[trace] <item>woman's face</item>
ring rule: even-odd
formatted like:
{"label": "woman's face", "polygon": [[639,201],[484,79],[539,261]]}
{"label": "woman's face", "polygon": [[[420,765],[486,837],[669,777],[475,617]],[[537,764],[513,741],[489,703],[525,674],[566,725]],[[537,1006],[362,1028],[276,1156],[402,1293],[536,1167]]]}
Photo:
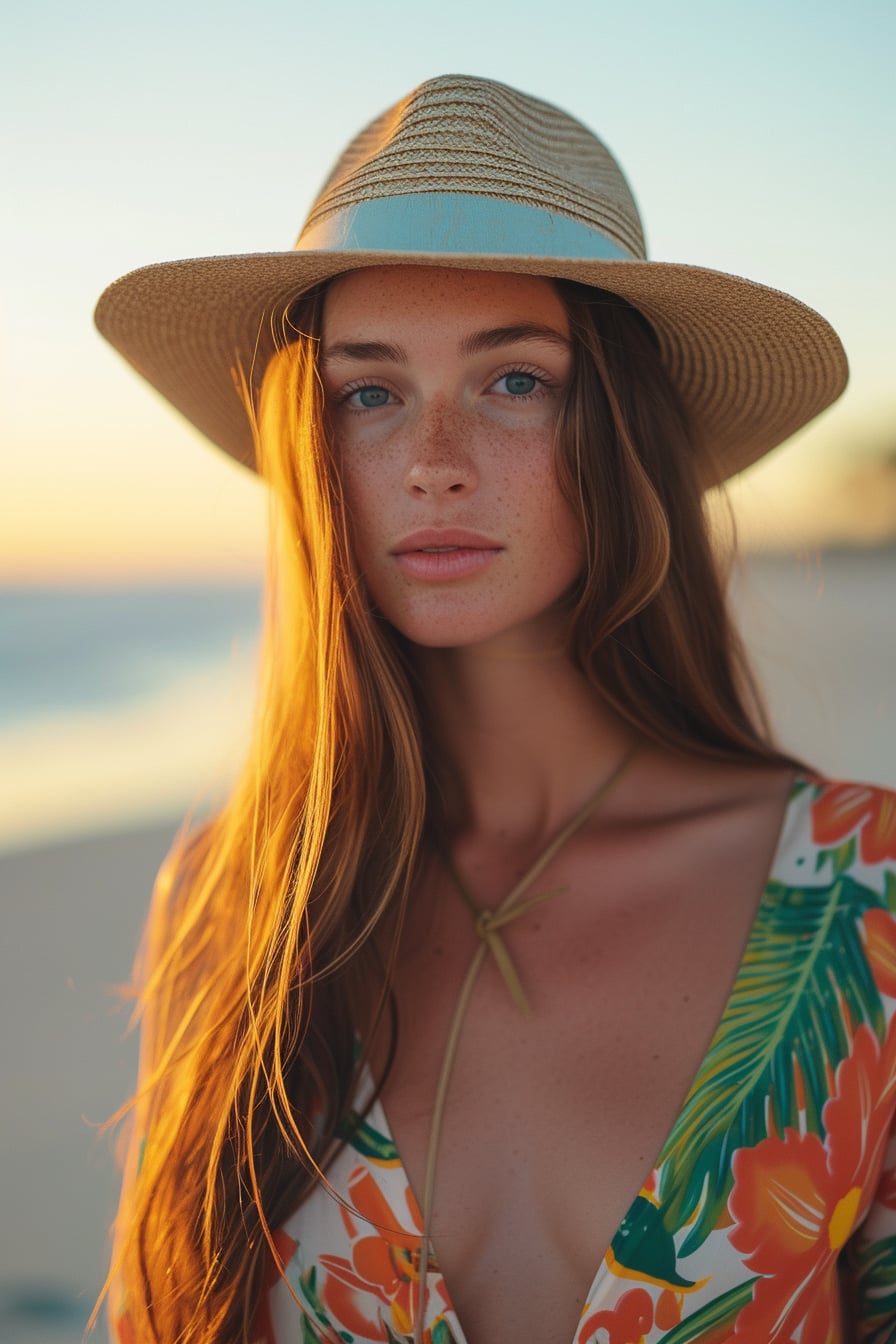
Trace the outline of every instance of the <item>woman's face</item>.
{"label": "woman's face", "polygon": [[580,573],[583,552],[579,521],[560,492],[554,465],[555,430],[573,364],[565,309],[551,282],[534,277],[419,267],[380,267],[350,273],[330,284],[324,304],[321,363],[330,423],[360,568],[373,601],[385,617],[410,640],[431,647],[457,647],[510,635],[540,642],[556,627],[556,603]]}

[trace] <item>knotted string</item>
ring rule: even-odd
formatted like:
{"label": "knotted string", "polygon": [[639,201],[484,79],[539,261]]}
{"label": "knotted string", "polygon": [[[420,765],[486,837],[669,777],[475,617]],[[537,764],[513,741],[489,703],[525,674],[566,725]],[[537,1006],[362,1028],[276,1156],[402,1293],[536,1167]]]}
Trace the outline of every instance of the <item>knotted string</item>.
{"label": "knotted string", "polygon": [[414,1318],[414,1344],[422,1344],[427,1296],[427,1279],[431,1248],[430,1238],[437,1159],[447,1095],[465,1015],[476,980],[486,955],[490,952],[514,1002],[525,1017],[529,1015],[528,1005],[518,974],[499,930],[541,903],[567,889],[561,886],[522,898],[563,846],[588,818],[598,804],[617,783],[636,754],[637,746],[633,746],[609,775],[585,801],[569,821],[549,842],[495,910],[480,909],[448,856],[443,857],[447,869],[474,917],[474,926],[480,940],[461,986],[449,1030],[436,1090],[425,1168],[422,1217],[423,1226]]}
{"label": "knotted string", "polygon": [[499,933],[500,929],[523,916],[539,904],[566,891],[567,887],[558,887],[544,890],[518,902],[513,908],[492,910],[478,907],[467,886],[449,858],[445,857],[444,864],[473,916],[475,932],[491,954],[509,992],[521,1014],[526,1018],[531,1014],[521,982],[505,942]]}

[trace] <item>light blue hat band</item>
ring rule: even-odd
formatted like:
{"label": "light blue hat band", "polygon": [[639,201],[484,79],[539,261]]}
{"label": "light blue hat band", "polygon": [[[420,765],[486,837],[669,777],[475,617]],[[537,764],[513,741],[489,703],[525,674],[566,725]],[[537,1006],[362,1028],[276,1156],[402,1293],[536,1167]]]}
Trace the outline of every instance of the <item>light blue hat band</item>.
{"label": "light blue hat band", "polygon": [[298,251],[374,251],[412,253],[501,255],[590,260],[632,260],[633,254],[595,229],[549,210],[488,196],[448,192],[430,192],[371,199],[332,213],[305,228],[296,245]]}

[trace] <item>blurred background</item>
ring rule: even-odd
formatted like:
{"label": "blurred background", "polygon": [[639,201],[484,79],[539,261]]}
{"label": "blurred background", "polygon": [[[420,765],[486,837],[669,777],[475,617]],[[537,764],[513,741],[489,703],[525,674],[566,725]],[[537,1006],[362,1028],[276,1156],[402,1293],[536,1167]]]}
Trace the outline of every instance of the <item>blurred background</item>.
{"label": "blurred background", "polygon": [[894,59],[896,9],[885,0],[780,0],[605,3],[601,0],[456,0],[439,8],[395,1],[233,3],[32,0],[5,17],[0,72],[3,143],[2,518],[0,534],[0,888],[5,934],[0,951],[0,1342],[78,1339],[103,1277],[116,1185],[111,1139],[99,1129],[132,1087],[135,1049],[122,996],[155,871],[186,807],[219,796],[241,755],[251,711],[266,506],[259,483],[209,447],[125,366],[92,330],[92,307],[105,284],[135,266],[174,257],[288,249],[335,154],[362,124],[425,78],[447,71],[491,75],[561,105],[597,130],[622,161],[642,210],[652,257],[715,266],[786,290],[819,309],[841,333],[853,368],[849,391],[833,409],[733,485],[732,498],[745,557],[733,580],[733,597],[784,744],[829,772],[896,784],[893,597],[896,574],[896,381],[893,377]]}

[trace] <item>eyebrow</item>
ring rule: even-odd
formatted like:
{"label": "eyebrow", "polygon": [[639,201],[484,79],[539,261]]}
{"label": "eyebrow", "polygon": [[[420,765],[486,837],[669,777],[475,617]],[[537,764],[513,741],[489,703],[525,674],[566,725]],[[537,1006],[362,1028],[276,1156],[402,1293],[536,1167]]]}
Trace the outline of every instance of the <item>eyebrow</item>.
{"label": "eyebrow", "polygon": [[371,362],[384,362],[407,363],[407,355],[400,347],[383,342],[373,341],[346,341],[334,343],[325,347],[320,361],[324,365],[341,360],[351,360]]}
{"label": "eyebrow", "polygon": [[[471,334],[462,340],[459,347],[460,354],[467,357],[508,345],[529,341],[538,341],[559,347],[564,351],[570,350],[571,342],[558,331],[549,326],[533,323],[521,323],[501,327],[485,329]],[[408,355],[400,346],[378,341],[339,341],[325,347],[322,356],[322,365],[345,360],[407,364]]]}
{"label": "eyebrow", "polygon": [[546,325],[533,323],[521,323],[481,331],[471,334],[460,343],[460,354],[471,355],[488,351],[502,346],[534,340],[558,346],[565,351],[570,350],[571,342],[558,331]]}

